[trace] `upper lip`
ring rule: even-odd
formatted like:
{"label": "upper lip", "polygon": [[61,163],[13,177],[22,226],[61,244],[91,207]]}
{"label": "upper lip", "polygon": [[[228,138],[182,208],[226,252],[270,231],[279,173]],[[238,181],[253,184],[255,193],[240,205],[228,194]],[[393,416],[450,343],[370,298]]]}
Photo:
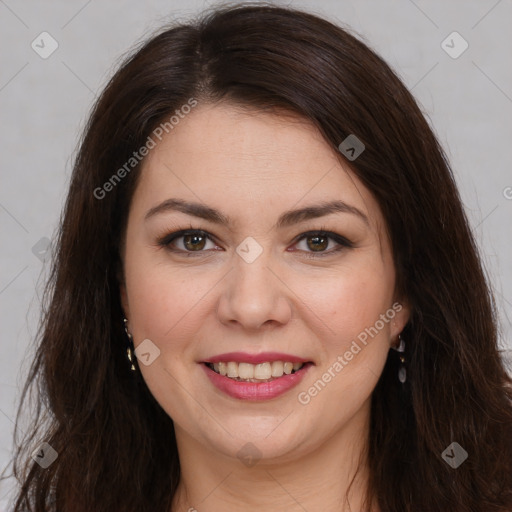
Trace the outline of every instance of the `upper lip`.
{"label": "upper lip", "polygon": [[236,362],[241,363],[239,362],[254,364],[258,364],[268,362],[279,361],[297,363],[305,363],[310,361],[308,360],[294,355],[275,352],[264,352],[256,354],[252,354],[243,352],[231,352],[217,355],[204,360],[203,363]]}

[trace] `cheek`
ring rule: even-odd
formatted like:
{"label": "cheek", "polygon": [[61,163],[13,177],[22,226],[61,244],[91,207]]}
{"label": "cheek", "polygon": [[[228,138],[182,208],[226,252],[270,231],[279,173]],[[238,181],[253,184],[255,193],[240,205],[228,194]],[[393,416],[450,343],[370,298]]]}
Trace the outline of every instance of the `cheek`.
{"label": "cheek", "polygon": [[352,268],[350,272],[342,272],[325,281],[323,287],[311,286],[307,306],[313,310],[318,319],[315,330],[323,353],[316,374],[301,386],[298,397],[299,403],[308,407],[313,419],[317,414],[323,416],[327,424],[335,428],[342,424],[358,411],[363,404],[367,403],[382,371],[389,351],[389,332],[392,318],[396,315],[392,307],[394,274],[384,270],[384,266],[369,267],[364,266]]}
{"label": "cheek", "polygon": [[209,284],[209,277],[194,278],[190,273],[178,268],[155,263],[156,258],[149,256],[135,254],[131,261],[127,261],[126,272],[126,278],[133,329],[135,339],[151,338],[157,343],[163,343],[165,339],[183,329],[186,325],[191,323],[201,308],[201,299],[205,294]]}
{"label": "cheek", "polygon": [[319,286],[310,286],[307,304],[321,321],[316,322],[316,335],[322,350],[317,376],[301,388],[303,400],[315,401],[313,408],[320,410],[328,403],[343,404],[340,409],[335,408],[327,414],[335,425],[344,421],[360,407],[370,396],[384,367],[389,350],[389,336],[391,321],[394,316],[392,305],[394,278],[393,268],[385,265],[379,255],[378,259],[374,258],[366,264],[361,260],[349,268],[348,266],[329,279],[323,279]]}
{"label": "cheek", "polygon": [[[379,319],[380,315],[385,313],[391,306],[393,294],[394,278],[394,272],[385,266],[380,260],[367,264],[353,265],[307,285],[307,292],[304,296],[305,302],[322,322],[322,331],[325,335],[324,340],[330,340],[333,348],[340,349],[366,329],[374,325]],[[379,322],[380,330],[386,332],[389,324],[385,324],[384,329]]]}

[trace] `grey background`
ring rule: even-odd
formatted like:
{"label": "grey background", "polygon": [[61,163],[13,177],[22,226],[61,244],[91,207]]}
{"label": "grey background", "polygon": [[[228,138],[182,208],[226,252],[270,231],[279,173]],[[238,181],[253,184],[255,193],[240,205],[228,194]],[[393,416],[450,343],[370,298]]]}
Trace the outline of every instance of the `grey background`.
{"label": "grey background", "polygon": [[[0,215],[1,237],[0,309],[1,313],[0,406],[0,468],[10,459],[13,419],[20,388],[32,353],[31,346],[38,318],[41,290],[48,269],[44,262],[45,239],[53,238],[66,192],[74,149],[93,101],[115,69],[122,55],[164,23],[173,19],[182,19],[216,3],[197,0],[145,1],[54,0],[49,2],[0,0],[0,30],[2,61],[0,69],[1,161]],[[349,25],[395,69],[416,97],[448,154],[495,293],[502,327],[502,348],[511,350],[512,277],[510,220],[512,209],[512,142],[512,67],[510,58],[512,9],[512,0],[430,0],[386,0],[324,1],[273,2],[307,8],[337,23]],[[458,31],[470,46],[455,60],[442,49],[441,42],[454,31]],[[44,30],[58,42],[58,50],[43,60],[30,46]],[[9,486],[5,483],[0,489],[0,510],[5,510]],[[42,248],[42,254],[34,255],[33,246]],[[456,40],[452,51],[462,47]]]}

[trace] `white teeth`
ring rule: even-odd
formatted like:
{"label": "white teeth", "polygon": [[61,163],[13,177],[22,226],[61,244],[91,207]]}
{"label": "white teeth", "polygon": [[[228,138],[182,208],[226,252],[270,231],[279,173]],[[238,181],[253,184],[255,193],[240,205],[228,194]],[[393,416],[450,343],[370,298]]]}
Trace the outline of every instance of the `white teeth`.
{"label": "white teeth", "polygon": [[254,369],[254,378],[257,379],[263,380],[271,378],[271,364],[267,362],[266,363],[262,363],[255,366]]}
{"label": "white teeth", "polygon": [[[220,375],[226,376],[227,374],[227,364],[224,362],[220,362],[218,363],[219,367],[219,371]],[[215,366],[214,364],[214,368],[215,370]]]}
{"label": "white teeth", "polygon": [[227,365],[227,376],[233,378],[235,378],[239,376],[238,373],[238,364],[235,362],[228,362]]}
{"label": "white teeth", "polygon": [[221,375],[238,380],[244,380],[252,382],[273,380],[271,379],[278,378],[292,373],[292,371],[298,371],[305,363],[297,363],[278,361],[272,362],[266,362],[254,365],[249,363],[225,362],[214,363],[209,367],[213,367],[213,370]]}
{"label": "white teeth", "polygon": [[242,378],[240,379],[253,379],[254,377],[254,365],[247,363],[239,363],[238,366],[238,375],[235,376]]}
{"label": "white teeth", "polygon": [[284,363],[281,361],[276,361],[272,362],[272,368],[271,373],[272,377],[279,377],[283,375],[283,367]]}

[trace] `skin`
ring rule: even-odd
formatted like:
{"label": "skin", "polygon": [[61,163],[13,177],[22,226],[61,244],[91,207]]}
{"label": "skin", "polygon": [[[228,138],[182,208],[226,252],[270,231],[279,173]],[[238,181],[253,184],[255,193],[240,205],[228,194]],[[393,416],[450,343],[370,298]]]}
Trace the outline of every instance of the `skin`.
{"label": "skin", "polygon": [[[367,475],[364,451],[367,441],[371,394],[384,367],[386,357],[409,318],[409,308],[395,293],[395,269],[385,223],[376,200],[314,127],[305,120],[289,116],[245,110],[229,103],[213,105],[200,104],[152,149],[144,163],[141,178],[132,200],[122,252],[125,279],[120,287],[123,306],[136,347],[147,338],[161,351],[150,365],[139,364],[142,375],[155,398],[174,421],[182,474],[172,511],[246,511],[361,510]],[[199,362],[215,355],[235,351],[254,353],[276,351],[298,356],[315,363],[299,386],[272,400],[251,402],[234,399],[220,392],[208,380]],[[371,326],[398,301],[402,308],[337,374],[308,404],[299,403],[298,394],[309,389],[365,329]],[[287,210],[339,199],[365,213],[368,224],[352,213],[334,213],[278,229],[274,226],[279,216]],[[219,210],[234,222],[226,227],[178,211],[169,211],[144,219],[147,212],[170,197],[199,202]],[[210,233],[214,240],[202,242],[200,251],[194,251],[194,242],[181,237],[171,244],[179,253],[158,245],[158,240],[169,233],[193,227]],[[344,236],[354,244],[331,253],[339,244],[330,238],[317,250],[312,237],[296,241],[302,233],[323,229]],[[235,250],[249,236],[256,240],[264,252],[250,265]],[[248,468],[236,454],[250,441],[257,449],[258,463]],[[350,506],[342,505],[359,460],[362,464],[348,495]]]}

